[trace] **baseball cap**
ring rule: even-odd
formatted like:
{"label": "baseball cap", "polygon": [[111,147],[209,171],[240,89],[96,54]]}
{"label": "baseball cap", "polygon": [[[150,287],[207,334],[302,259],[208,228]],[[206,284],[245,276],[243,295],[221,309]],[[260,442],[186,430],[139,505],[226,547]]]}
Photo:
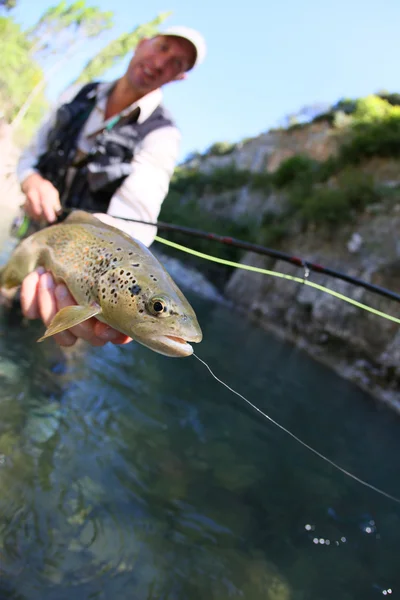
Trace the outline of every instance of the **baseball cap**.
{"label": "baseball cap", "polygon": [[188,27],[182,26],[172,26],[160,32],[160,35],[165,35],[176,36],[181,37],[190,41],[195,48],[196,52],[196,57],[194,62],[189,69],[189,70],[200,64],[204,61],[206,54],[206,44],[204,39],[202,35],[196,30]]}

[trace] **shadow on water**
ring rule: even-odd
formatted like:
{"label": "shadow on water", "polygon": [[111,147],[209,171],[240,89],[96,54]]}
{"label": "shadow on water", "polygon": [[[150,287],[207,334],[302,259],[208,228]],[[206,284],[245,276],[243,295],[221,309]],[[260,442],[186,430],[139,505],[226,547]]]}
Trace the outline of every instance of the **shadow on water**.
{"label": "shadow on water", "polygon": [[[69,356],[63,355],[52,341],[35,344],[43,329],[39,323],[11,323],[6,312],[0,314],[0,598],[39,600],[95,599],[182,600],[244,598],[252,600],[337,600],[377,598],[389,589],[394,598],[400,586],[397,551],[400,528],[400,507],[341,474],[302,447],[213,380],[203,365],[192,358],[178,360],[163,357],[135,344],[97,349],[85,347]],[[220,377],[293,432],[349,470],[400,497],[398,419],[388,411],[378,409],[366,395],[296,349],[250,324],[226,307],[212,304],[189,295],[199,316],[205,339],[196,351]]]}

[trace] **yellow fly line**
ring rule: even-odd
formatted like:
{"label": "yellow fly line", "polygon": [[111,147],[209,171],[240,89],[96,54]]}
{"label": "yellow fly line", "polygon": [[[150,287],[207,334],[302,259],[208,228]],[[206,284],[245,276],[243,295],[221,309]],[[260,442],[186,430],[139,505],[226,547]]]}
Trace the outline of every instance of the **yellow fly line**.
{"label": "yellow fly line", "polygon": [[195,256],[225,265],[272,276],[290,280],[309,286],[329,294],[364,310],[381,317],[394,322],[400,324],[400,319],[366,305],[337,292],[308,280],[308,279],[294,276],[249,265],[238,263],[203,253],[165,239],[156,235],[155,240],[161,243]]}

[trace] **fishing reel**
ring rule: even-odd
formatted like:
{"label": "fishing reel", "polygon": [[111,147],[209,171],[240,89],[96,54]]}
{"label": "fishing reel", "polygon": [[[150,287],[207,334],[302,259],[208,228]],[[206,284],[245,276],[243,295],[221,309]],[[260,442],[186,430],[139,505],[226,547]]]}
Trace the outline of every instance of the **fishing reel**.
{"label": "fishing reel", "polygon": [[10,229],[10,235],[18,240],[22,240],[41,229],[41,225],[35,222],[21,209],[19,214],[15,218],[12,223]]}
{"label": "fishing reel", "polygon": [[[20,213],[16,216],[11,225],[10,231],[10,235],[15,238],[21,241],[32,234],[49,225],[44,219],[38,222],[32,220],[25,212],[21,207]],[[57,223],[61,222],[69,215],[69,211],[62,210],[57,216]]]}

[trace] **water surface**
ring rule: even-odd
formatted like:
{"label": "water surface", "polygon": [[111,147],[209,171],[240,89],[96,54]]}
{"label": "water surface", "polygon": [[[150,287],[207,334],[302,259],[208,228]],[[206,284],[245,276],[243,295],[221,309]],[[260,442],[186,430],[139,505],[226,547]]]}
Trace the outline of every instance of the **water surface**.
{"label": "water surface", "polygon": [[[203,365],[193,358],[169,359],[135,344],[83,349],[81,355],[65,362],[53,341],[35,344],[44,327],[37,322],[24,325],[1,312],[0,321],[0,598],[35,600],[99,599],[220,600],[368,600],[386,595],[399,598],[400,578],[398,567],[400,523],[400,506],[351,480],[302,447],[213,380]],[[204,340],[197,348],[198,355],[209,363],[215,373],[303,439],[347,469],[400,497],[399,461],[400,445],[398,419],[386,409],[379,409],[368,396],[294,348],[248,322],[228,308],[190,296],[203,328]]]}

